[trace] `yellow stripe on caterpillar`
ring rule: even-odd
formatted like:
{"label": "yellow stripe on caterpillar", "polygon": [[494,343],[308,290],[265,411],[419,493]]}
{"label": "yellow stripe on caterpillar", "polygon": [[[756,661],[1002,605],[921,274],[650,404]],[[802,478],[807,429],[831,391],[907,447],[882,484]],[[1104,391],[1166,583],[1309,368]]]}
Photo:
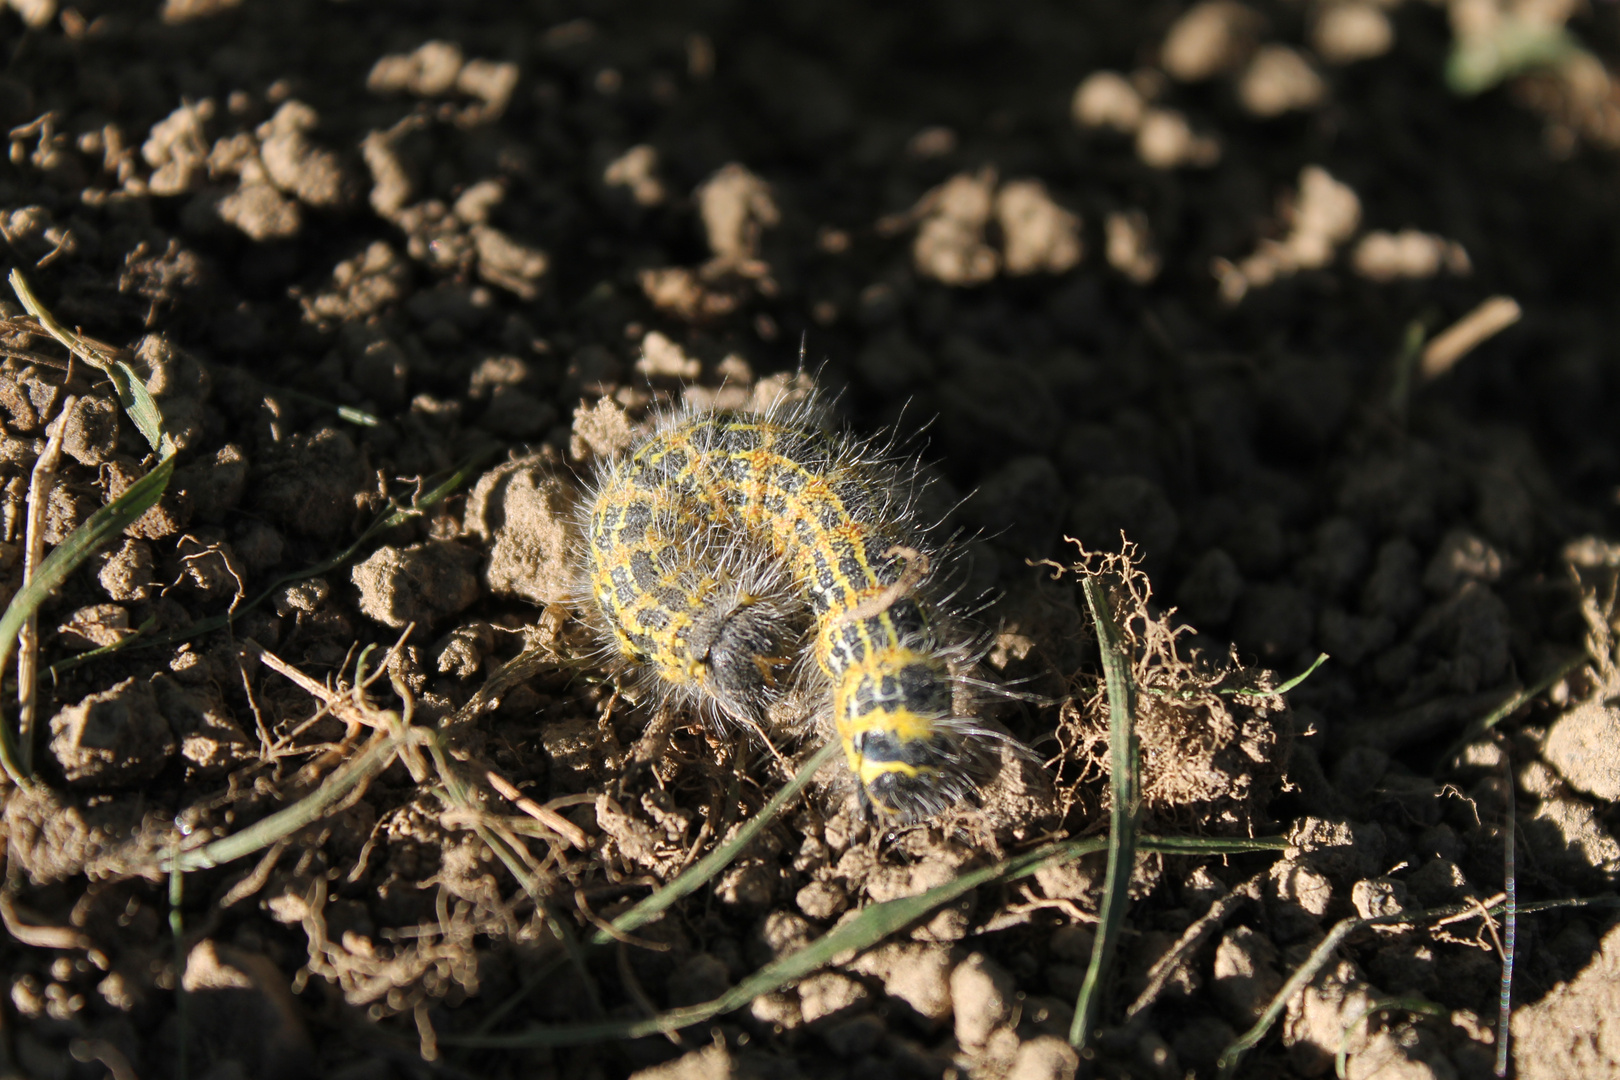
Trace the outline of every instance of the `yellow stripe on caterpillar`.
{"label": "yellow stripe on caterpillar", "polygon": [[[935,563],[910,512],[914,470],[899,466],[848,436],[826,433],[802,414],[787,416],[718,412],[674,417],[602,469],[586,507],[583,589],[604,623],[609,646],[668,697],[754,725],[788,689],[824,679],[833,721],[864,804],[890,820],[915,821],[935,814],[971,795],[986,732],[973,721],[954,718],[951,657],[966,652],[921,590]],[[795,663],[808,653],[815,666]]]}

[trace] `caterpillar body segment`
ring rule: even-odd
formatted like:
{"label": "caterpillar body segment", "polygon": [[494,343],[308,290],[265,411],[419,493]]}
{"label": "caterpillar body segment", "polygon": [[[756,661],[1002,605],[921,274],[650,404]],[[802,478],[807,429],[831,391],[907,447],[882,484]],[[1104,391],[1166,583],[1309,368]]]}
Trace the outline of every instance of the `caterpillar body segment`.
{"label": "caterpillar body segment", "polygon": [[617,653],[647,672],[655,685],[689,706],[712,707],[740,719],[754,719],[786,689],[809,620],[783,569],[724,539],[725,530],[704,519],[672,492],[611,484],[611,476],[597,495],[588,530],[587,576],[592,600],[605,619]]}
{"label": "caterpillar body segment", "polygon": [[674,417],[604,469],[587,507],[585,585],[617,651],[673,695],[745,721],[756,721],[790,688],[824,682],[831,715],[864,804],[882,816],[910,822],[936,814],[972,793],[975,753],[963,744],[982,731],[971,721],[954,719],[952,658],[961,651],[940,640],[941,618],[919,591],[932,566],[910,514],[907,472],[848,437],[827,433],[805,417],[719,412]]}

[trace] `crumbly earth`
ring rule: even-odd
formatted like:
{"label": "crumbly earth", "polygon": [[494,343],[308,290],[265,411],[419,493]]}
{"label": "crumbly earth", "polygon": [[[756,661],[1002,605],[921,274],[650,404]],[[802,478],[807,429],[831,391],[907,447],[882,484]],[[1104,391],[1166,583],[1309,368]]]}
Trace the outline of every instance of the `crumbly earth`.
{"label": "crumbly earth", "polygon": [[[1202,1077],[1339,920],[1489,900],[1514,879],[1518,917],[1508,1058],[1521,1076],[1620,1076],[1613,896],[1620,865],[1620,664],[1613,633],[1620,558],[1620,368],[1617,8],[1521,0],[812,3],[332,3],[319,0],[13,0],[0,12],[3,250],[61,322],[119,348],[156,399],[179,462],[164,498],[78,569],[41,609],[34,788],[5,787],[0,1074],[43,1077],[236,1077],[1073,1077]],[[581,940],[751,819],[824,735],[801,701],[765,739],[642,708],[569,606],[580,479],[668,406],[758,407],[817,387],[857,432],[897,431],[934,481],[918,509],[958,536],[950,570],[984,644],[981,674],[1009,689],[977,706],[1040,759],[1008,758],[979,805],[893,836],[862,822],[833,768],[718,877],[654,922],[569,964],[558,934]],[[874,903],[913,895],[1043,841],[1107,828],[1106,695],[1075,563],[1104,572],[1134,654],[1146,830],[1184,837],[1286,836],[1283,853],[1143,858],[1097,1037],[1082,1058],[1066,1040],[1101,901],[1103,864],[1093,857],[969,892],[870,948],[674,1036],[473,1050],[457,1037],[631,1018],[706,1001]],[[1496,1066],[1503,927],[1475,916],[1364,928],[1344,939],[1243,1064],[1247,1075],[1370,1077],[1486,1078]],[[22,323],[0,324],[0,586],[19,589],[29,531],[49,549],[154,466],[149,449],[104,377]],[[438,732],[285,840],[187,876],[171,910],[166,853],[239,832],[307,794],[392,721]],[[31,516],[28,487],[55,425],[61,461]],[[1273,691],[1323,651],[1332,657],[1284,699]],[[1501,57],[1534,54],[1551,66],[1504,73]]]}

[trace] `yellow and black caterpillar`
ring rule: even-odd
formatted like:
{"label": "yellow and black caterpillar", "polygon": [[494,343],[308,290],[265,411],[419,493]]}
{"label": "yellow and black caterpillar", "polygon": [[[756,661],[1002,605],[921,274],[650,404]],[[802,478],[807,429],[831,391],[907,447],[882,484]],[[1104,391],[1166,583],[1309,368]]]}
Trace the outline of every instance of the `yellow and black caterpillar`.
{"label": "yellow and black caterpillar", "polygon": [[[803,411],[786,415],[720,412],[674,416],[604,468],[586,506],[584,586],[606,624],[610,644],[625,660],[649,673],[659,688],[686,702],[755,722],[788,688],[824,681],[836,729],[865,806],[884,818],[910,823],[937,814],[973,793],[986,738],[1002,738],[954,712],[954,665],[967,659],[964,643],[950,641],[949,621],[924,596],[933,561],[921,530],[911,524],[915,471],[847,435],[826,432]],[[807,638],[814,664],[802,663]]]}

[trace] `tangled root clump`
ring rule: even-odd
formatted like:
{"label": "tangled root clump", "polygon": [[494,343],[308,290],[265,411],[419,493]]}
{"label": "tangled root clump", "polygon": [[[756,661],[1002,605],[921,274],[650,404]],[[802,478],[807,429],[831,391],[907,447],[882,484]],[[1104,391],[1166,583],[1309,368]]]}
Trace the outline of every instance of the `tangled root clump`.
{"label": "tangled root clump", "polygon": [[[1197,653],[1188,656],[1181,641],[1190,628],[1173,624],[1174,610],[1154,612],[1150,582],[1138,567],[1132,544],[1117,553],[1093,553],[1077,542],[1079,560],[1068,568],[1054,565],[1054,577],[1067,573],[1104,577],[1111,582],[1108,599],[1130,660],[1130,675],[1137,689],[1135,726],[1140,745],[1142,800],[1153,827],[1253,834],[1267,822],[1265,807],[1283,773],[1293,729],[1273,672],[1242,667],[1234,654],[1217,663]],[[1063,705],[1058,732],[1067,771],[1078,765],[1078,775],[1059,779],[1068,801],[1082,801],[1081,784],[1108,771],[1108,719],[1106,693],[1101,676],[1084,671],[1070,679],[1074,695]]]}

